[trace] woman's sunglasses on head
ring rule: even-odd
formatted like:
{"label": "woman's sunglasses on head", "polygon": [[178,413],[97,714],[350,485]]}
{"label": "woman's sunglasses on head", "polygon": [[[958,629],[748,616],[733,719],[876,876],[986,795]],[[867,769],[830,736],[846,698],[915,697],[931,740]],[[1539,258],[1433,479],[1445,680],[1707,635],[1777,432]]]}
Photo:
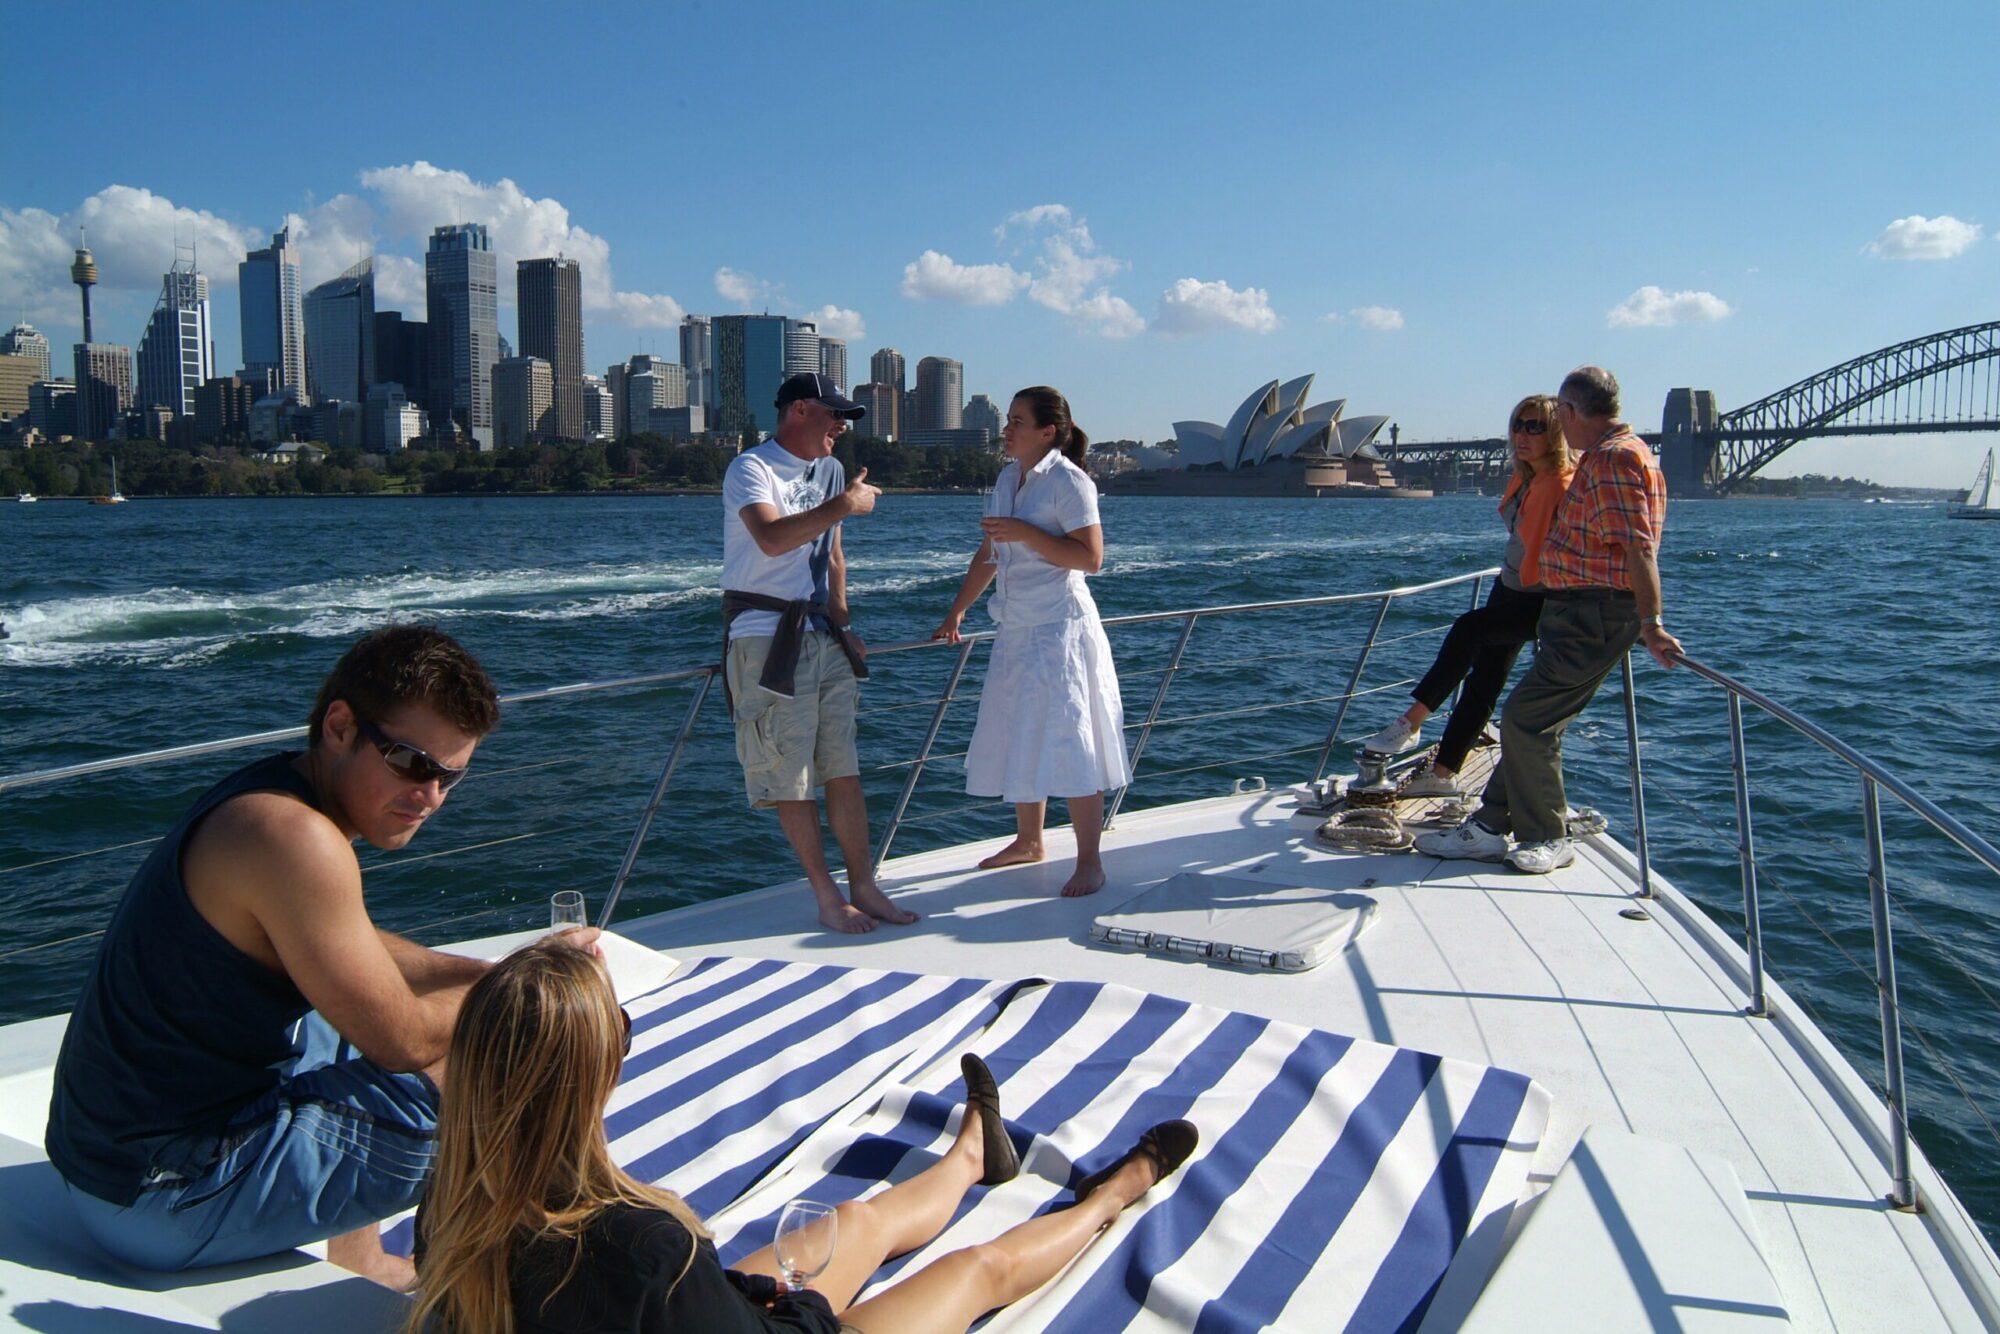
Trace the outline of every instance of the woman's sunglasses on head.
{"label": "woman's sunglasses on head", "polygon": [[441,763],[420,748],[409,743],[390,739],[373,722],[357,717],[357,724],[363,736],[379,750],[386,765],[399,777],[414,784],[424,785],[436,780],[441,792],[448,791],[468,773],[467,767],[455,768]]}

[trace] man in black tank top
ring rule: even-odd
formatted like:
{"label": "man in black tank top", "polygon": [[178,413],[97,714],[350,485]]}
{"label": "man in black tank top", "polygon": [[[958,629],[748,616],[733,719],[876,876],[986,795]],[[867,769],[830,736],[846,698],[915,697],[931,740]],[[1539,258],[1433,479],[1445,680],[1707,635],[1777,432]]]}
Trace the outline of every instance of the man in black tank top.
{"label": "man in black tank top", "polygon": [[263,1256],[326,1238],[334,1262],[402,1287],[414,1276],[406,1260],[384,1256],[376,1223],[415,1204],[429,1172],[444,1056],[463,995],[488,964],[426,949],[375,927],[367,914],[355,840],[389,850],[406,845],[465,770],[481,737],[498,722],[497,696],[483,669],[461,646],[432,626],[392,626],[363,637],[326,678],[309,721],[309,749],[259,760],[216,784],[152,851],[117,907],[67,1029],[56,1071],[46,1144],[87,1229],[113,1255],[144,1268],[173,1270]]}

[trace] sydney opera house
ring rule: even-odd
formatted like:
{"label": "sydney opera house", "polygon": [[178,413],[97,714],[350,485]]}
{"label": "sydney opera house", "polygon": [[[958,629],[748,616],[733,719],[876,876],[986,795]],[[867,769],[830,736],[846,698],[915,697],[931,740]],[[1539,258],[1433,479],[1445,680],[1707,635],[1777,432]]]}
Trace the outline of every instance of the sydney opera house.
{"label": "sydney opera house", "polygon": [[1249,394],[1224,426],[1205,421],[1174,422],[1175,448],[1142,447],[1132,455],[1136,466],[1104,480],[1102,488],[1111,494],[1426,497],[1430,491],[1400,487],[1372,442],[1389,420],[1386,416],[1343,417],[1345,398],[1305,406],[1314,377],[1307,375],[1288,381],[1270,381]]}

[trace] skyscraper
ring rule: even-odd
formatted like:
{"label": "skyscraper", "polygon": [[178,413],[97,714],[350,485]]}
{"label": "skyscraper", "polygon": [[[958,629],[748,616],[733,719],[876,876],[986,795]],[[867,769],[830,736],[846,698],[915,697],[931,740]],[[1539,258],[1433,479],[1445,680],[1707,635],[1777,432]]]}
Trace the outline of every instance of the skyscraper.
{"label": "skyscraper", "polygon": [[582,394],[585,440],[613,439],[615,415],[610,393],[603,379],[586,373],[583,377]]}
{"label": "skyscraper", "polygon": [[894,422],[898,411],[900,395],[890,386],[870,383],[857,386],[851,395],[857,404],[866,409],[866,415],[853,426],[857,434],[894,440]]}
{"label": "skyscraper", "polygon": [[684,367],[647,354],[637,354],[625,365],[622,382],[626,397],[625,414],[630,434],[637,435],[649,431],[650,411],[655,408],[677,408],[687,406],[689,399]]}
{"label": "skyscraper", "polygon": [[496,361],[493,371],[494,444],[496,448],[514,446],[551,438],[554,434],[553,375],[550,363],[538,357],[520,356]]}
{"label": "skyscraper", "polygon": [[132,360],[130,349],[122,345],[94,343],[78,343],[73,350],[77,406],[77,433],[81,438],[101,443],[110,439],[132,402],[133,390]]}
{"label": "skyscraper", "polygon": [[374,322],[375,376],[370,388],[377,384],[401,385],[409,402],[426,412],[432,408],[428,362],[428,326],[426,322],[406,319],[397,311],[377,311]]}
{"label": "skyscraper", "polygon": [[965,428],[983,430],[989,443],[998,439],[1004,422],[1001,411],[988,395],[979,394],[973,396],[964,409],[963,424]]}
{"label": "skyscraper", "polygon": [[838,389],[844,393],[847,387],[847,347],[844,339],[822,335],[819,340],[820,360],[819,371],[834,380]]}
{"label": "skyscraper", "polygon": [[[787,336],[798,332],[799,323],[780,316],[732,315],[712,318],[718,416],[713,429],[725,436],[740,436],[749,430],[767,435],[776,425],[775,401],[777,389],[787,373]],[[813,364],[800,369],[817,370],[817,329],[812,332]]]}
{"label": "skyscraper", "polygon": [[77,398],[74,384],[67,380],[43,380],[30,386],[28,413],[30,425],[46,440],[53,441],[65,436],[79,436],[77,420]]}
{"label": "skyscraper", "polygon": [[890,399],[892,408],[872,433],[888,439],[901,439],[904,426],[903,397],[907,387],[905,362],[899,351],[893,348],[883,348],[876,351],[871,358],[871,382],[895,390]]}
{"label": "skyscraper", "polygon": [[297,250],[290,241],[288,227],[274,234],[269,248],[250,251],[239,265],[240,321],[244,377],[257,381],[262,373],[275,372],[277,389],[295,389],[302,399],[308,394],[302,288]]}
{"label": "skyscraper", "polygon": [[558,257],[521,260],[517,265],[517,295],[521,355],[542,359],[550,365],[553,382],[553,438],[578,442],[584,440],[583,381],[584,347],[581,313],[580,264],[576,261]]}
{"label": "skyscraper", "polygon": [[464,223],[434,228],[425,257],[433,427],[440,427],[444,411],[483,448],[491,448],[493,435],[491,370],[500,353],[497,320],[497,268],[486,226]]}
{"label": "skyscraper", "polygon": [[689,403],[713,410],[716,401],[713,350],[713,333],[710,319],[706,316],[690,315],[683,318],[680,330],[680,363],[686,371]]}
{"label": "skyscraper", "polygon": [[0,338],[0,355],[27,357],[38,362],[37,380],[44,381],[53,379],[51,346],[47,338],[28,324],[18,323]]}
{"label": "skyscraper", "polygon": [[214,375],[211,316],[207,278],[196,271],[194,260],[177,260],[163,278],[162,291],[140,345],[138,357],[138,402],[141,407],[163,406],[175,417],[194,414],[196,391]]}
{"label": "skyscraper", "polygon": [[917,412],[913,430],[956,430],[963,426],[962,364],[949,358],[925,357],[918,363],[916,379]]}
{"label": "skyscraper", "polygon": [[373,256],[358,261],[341,275],[311,289],[302,300],[308,350],[307,368],[311,398],[316,402],[331,400],[353,403],[365,402],[367,386],[376,380],[375,353],[375,305]]}
{"label": "skyscraper", "polygon": [[787,376],[799,373],[818,373],[821,369],[820,342],[816,322],[786,319],[784,325],[783,374]]}
{"label": "skyscraper", "polygon": [[42,378],[38,363],[29,357],[0,354],[0,418],[26,415],[29,409],[29,389]]}

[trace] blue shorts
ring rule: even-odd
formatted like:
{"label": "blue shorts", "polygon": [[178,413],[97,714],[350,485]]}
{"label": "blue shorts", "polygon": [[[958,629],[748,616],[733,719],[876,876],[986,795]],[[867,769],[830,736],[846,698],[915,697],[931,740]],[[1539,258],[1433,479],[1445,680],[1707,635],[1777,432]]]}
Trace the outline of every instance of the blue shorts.
{"label": "blue shorts", "polygon": [[71,1186],[69,1193],[85,1229],[110,1255],[142,1269],[173,1271],[265,1256],[339,1235],[414,1207],[432,1170],[438,1099],[437,1087],[422,1073],[392,1073],[362,1056],[314,1012],[299,1023],[294,1056],[277,1087],[234,1117],[221,1135],[203,1135],[182,1171],[156,1170],[131,1207],[116,1207]]}

